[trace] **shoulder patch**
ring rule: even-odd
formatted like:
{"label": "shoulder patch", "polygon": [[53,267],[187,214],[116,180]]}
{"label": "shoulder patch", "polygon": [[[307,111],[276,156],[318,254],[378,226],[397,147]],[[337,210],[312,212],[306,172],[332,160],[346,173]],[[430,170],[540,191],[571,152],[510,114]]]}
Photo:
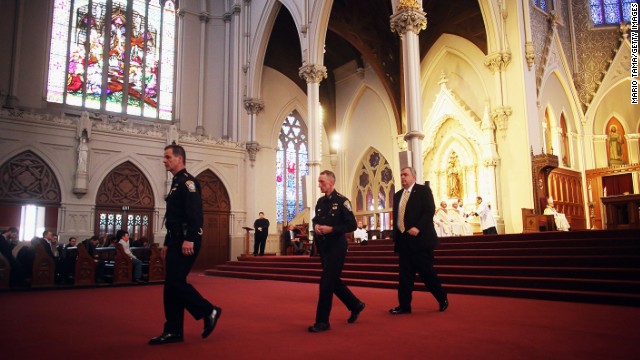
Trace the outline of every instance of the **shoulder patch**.
{"label": "shoulder patch", "polygon": [[345,202],[343,204],[345,208],[351,212],[352,212],[352,209],[351,204],[349,200],[345,200]]}
{"label": "shoulder patch", "polygon": [[191,192],[196,192],[196,186],[194,182],[195,181],[189,180],[185,182],[185,184],[190,193]]}

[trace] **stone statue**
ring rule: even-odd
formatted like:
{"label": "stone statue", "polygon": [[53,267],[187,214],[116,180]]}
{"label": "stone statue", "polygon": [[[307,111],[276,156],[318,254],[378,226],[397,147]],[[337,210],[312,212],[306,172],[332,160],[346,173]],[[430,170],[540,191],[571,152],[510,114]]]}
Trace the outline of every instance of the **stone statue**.
{"label": "stone statue", "polygon": [[617,131],[617,125],[611,125],[609,131],[607,140],[609,147],[609,165],[619,165],[624,163],[622,146],[624,141],[622,137]]}
{"label": "stone statue", "polygon": [[455,151],[450,154],[447,169],[447,196],[450,198],[462,198],[462,186],[460,178],[460,169],[458,165],[458,156]]}
{"label": "stone statue", "polygon": [[87,140],[86,133],[82,133],[84,134],[80,137],[80,142],[77,149],[78,153],[78,161],[77,172],[87,172],[88,158],[88,153],[89,149],[87,144]]}

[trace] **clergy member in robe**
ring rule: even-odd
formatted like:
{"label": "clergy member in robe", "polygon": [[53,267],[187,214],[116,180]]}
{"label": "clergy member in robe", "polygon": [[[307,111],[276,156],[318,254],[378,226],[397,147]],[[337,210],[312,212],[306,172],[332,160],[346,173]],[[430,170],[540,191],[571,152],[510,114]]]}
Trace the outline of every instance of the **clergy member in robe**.
{"label": "clergy member in robe", "polygon": [[564,214],[557,211],[554,206],[553,198],[549,197],[547,200],[547,205],[543,213],[545,215],[553,215],[555,222],[557,230],[562,231],[570,231],[570,225]]}
{"label": "clergy member in robe", "polygon": [[446,206],[447,208],[447,204],[445,201],[441,201],[440,206],[436,211],[434,217],[434,225],[436,229],[438,236],[452,236],[452,230],[451,221],[448,216]]}

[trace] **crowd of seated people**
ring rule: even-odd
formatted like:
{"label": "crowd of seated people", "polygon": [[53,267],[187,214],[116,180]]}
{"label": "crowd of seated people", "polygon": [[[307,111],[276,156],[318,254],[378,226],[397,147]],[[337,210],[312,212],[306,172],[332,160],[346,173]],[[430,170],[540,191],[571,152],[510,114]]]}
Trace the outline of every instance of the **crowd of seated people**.
{"label": "crowd of seated people", "polygon": [[[35,237],[30,241],[19,241],[19,231],[15,226],[0,232],[0,253],[9,266],[10,272],[9,287],[28,287],[33,274],[33,267],[39,248],[49,257],[53,260],[55,285],[72,285],[74,280],[75,267],[78,256],[78,242],[77,237],[71,236],[65,244],[59,242],[58,235],[49,230],[44,230],[41,237]],[[129,244],[129,233],[124,230],[119,230],[116,235],[94,236],[81,242],[89,255],[96,262],[96,279],[97,283],[104,282],[105,268],[105,262],[98,253],[104,250],[115,253],[115,246],[119,243],[132,261],[133,273],[132,282],[142,282],[142,268],[143,262],[134,255]],[[135,248],[150,248],[150,241],[144,237],[130,243]],[[107,249],[113,247],[113,251]]]}

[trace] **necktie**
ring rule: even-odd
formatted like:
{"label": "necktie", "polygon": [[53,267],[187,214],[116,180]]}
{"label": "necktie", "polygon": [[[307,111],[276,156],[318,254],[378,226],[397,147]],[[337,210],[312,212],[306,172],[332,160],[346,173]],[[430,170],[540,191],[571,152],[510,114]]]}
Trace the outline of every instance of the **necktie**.
{"label": "necktie", "polygon": [[401,233],[405,233],[405,226],[404,222],[405,210],[406,206],[409,196],[409,192],[408,190],[404,190],[403,194],[400,201],[397,220],[398,222],[398,227]]}

